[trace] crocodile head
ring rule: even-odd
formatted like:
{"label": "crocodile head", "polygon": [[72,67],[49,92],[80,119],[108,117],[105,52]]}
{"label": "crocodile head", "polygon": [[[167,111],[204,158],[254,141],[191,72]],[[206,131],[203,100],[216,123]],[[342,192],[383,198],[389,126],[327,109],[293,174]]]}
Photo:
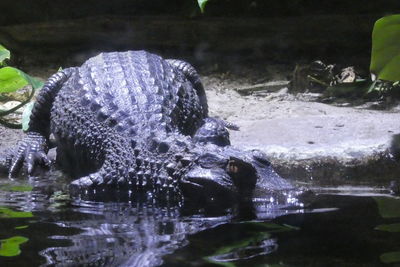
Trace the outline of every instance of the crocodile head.
{"label": "crocodile head", "polygon": [[237,150],[231,147],[219,148],[211,149],[207,149],[202,153],[197,158],[187,173],[181,180],[181,187],[185,196],[210,200],[217,200],[227,201],[234,198],[245,199],[249,199],[256,188],[269,191],[292,189],[292,185],[280,177],[273,169],[270,163],[262,152],[255,150],[246,152]]}

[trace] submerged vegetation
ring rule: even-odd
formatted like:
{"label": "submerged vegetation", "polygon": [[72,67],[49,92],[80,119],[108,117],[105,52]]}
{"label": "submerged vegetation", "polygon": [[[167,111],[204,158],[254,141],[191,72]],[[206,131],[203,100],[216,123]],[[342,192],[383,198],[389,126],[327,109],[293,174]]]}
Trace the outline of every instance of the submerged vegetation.
{"label": "submerged vegetation", "polygon": [[283,225],[267,222],[242,222],[238,228],[242,229],[241,233],[243,237],[233,241],[228,238],[225,240],[217,240],[213,242],[217,244],[210,243],[210,249],[215,249],[215,252],[211,255],[203,257],[206,262],[221,266],[230,267],[235,267],[235,261],[242,259],[250,259],[257,256],[267,255],[276,249],[277,245],[274,241],[273,234],[291,231],[299,230],[298,227],[287,225]]}
{"label": "submerged vegetation", "polygon": [[0,256],[6,257],[10,257],[17,256],[21,253],[20,246],[21,244],[26,243],[29,239],[25,237],[21,236],[13,236],[13,237],[1,240],[0,241],[1,246],[0,249]]}

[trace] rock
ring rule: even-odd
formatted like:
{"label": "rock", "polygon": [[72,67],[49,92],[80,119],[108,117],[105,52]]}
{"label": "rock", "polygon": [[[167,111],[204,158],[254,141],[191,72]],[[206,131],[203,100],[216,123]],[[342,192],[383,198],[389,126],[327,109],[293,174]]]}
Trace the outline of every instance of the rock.
{"label": "rock", "polygon": [[238,125],[241,131],[230,131],[232,145],[249,149],[259,149],[266,153],[276,169],[283,177],[307,182],[316,181],[321,184],[327,184],[331,185],[347,183],[354,184],[366,183],[383,184],[387,185],[389,181],[397,178],[400,171],[400,164],[394,160],[389,151],[393,134],[400,132],[400,113],[396,111],[391,112],[377,111],[347,107],[337,107],[321,103],[301,101],[296,98],[291,98],[284,96],[265,100],[269,98],[242,97],[232,92],[217,94],[213,91],[207,91],[211,115],[218,115],[223,118]]}

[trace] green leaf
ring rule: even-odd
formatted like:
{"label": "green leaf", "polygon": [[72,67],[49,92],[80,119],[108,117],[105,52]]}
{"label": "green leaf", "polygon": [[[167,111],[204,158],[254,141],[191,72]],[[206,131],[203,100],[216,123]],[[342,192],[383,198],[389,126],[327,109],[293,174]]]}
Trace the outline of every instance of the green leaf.
{"label": "green leaf", "polygon": [[400,15],[393,15],[391,16],[384,17],[376,21],[372,33],[372,48],[370,70],[372,73],[376,74],[378,79],[392,81],[396,81],[400,80]]}
{"label": "green leaf", "polygon": [[209,0],[198,0],[198,4],[200,8],[202,14],[203,12],[204,14],[205,7],[208,1]]}
{"label": "green leaf", "polygon": [[400,223],[397,223],[393,224],[388,224],[378,225],[376,228],[375,226],[375,230],[385,231],[390,232],[400,232]]}
{"label": "green leaf", "polygon": [[380,260],[384,263],[388,263],[387,264],[400,262],[400,251],[394,251],[396,252],[391,252],[385,253],[380,256]]}
{"label": "green leaf", "polygon": [[[44,84],[41,80],[35,78],[15,68],[9,67],[5,67],[0,70],[0,93],[7,93],[14,92],[27,85],[30,84],[33,88],[29,98],[24,101],[21,105],[22,106],[29,102],[30,100],[34,93],[34,90],[38,90],[42,88]],[[24,110],[22,118],[22,127],[24,131],[28,130],[29,123],[31,111],[33,107],[33,102],[28,103]]]}
{"label": "green leaf", "polygon": [[27,81],[23,72],[15,68],[9,67],[5,67],[0,69],[0,93],[7,93],[16,91],[25,86],[29,84],[29,81]]}
{"label": "green leaf", "polygon": [[29,75],[21,71],[24,76],[25,79],[27,80],[34,90],[39,90],[43,87],[44,83],[44,82]]}
{"label": "green leaf", "polygon": [[17,256],[21,253],[20,246],[22,244],[28,241],[29,239],[25,237],[21,236],[16,236],[6,239],[0,240],[1,244],[0,251],[0,256],[10,257]]}
{"label": "green leaf", "polygon": [[0,44],[0,65],[3,65],[5,60],[8,59],[10,59],[10,51],[5,48],[5,47]]}
{"label": "green leaf", "polygon": [[[34,90],[37,90],[42,88],[44,84],[44,82],[31,76],[20,70],[18,70],[21,74],[22,77],[31,85]],[[1,75],[0,77],[1,79]]]}
{"label": "green leaf", "polygon": [[22,115],[22,127],[23,131],[27,131],[29,127],[30,117],[32,109],[34,105],[34,102],[31,102],[26,105]]}
{"label": "green leaf", "polygon": [[22,71],[12,67],[5,67],[0,69],[0,93],[7,93],[14,92],[29,84],[33,87],[34,90],[39,89],[43,86],[43,82],[37,79],[30,76]]}

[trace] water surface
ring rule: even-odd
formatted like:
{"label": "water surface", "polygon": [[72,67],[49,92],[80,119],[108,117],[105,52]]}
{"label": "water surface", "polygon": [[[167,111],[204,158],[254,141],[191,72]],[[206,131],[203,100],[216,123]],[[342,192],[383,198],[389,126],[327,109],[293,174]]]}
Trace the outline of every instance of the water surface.
{"label": "water surface", "polygon": [[67,181],[58,172],[51,172],[47,177],[11,180],[4,178],[0,179],[0,266],[186,266],[381,266],[400,265],[400,199],[368,189],[361,188],[343,188],[339,190],[315,189],[316,195],[305,200],[299,198],[292,191],[273,195],[265,194],[253,199],[253,203],[243,203],[229,207],[215,204],[204,207],[197,207],[180,202],[176,203],[160,202],[147,198],[114,199],[106,202],[70,198],[67,192]]}

